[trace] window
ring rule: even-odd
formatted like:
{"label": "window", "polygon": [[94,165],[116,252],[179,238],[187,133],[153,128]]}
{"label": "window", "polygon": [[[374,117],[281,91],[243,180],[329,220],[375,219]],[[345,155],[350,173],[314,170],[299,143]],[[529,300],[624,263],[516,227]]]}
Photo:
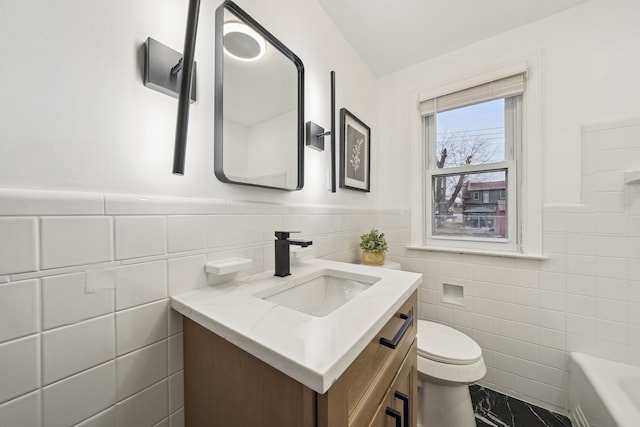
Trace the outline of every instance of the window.
{"label": "window", "polygon": [[434,98],[423,100],[420,104],[423,126],[425,162],[424,185],[424,220],[425,240],[428,245],[481,248],[491,245],[493,249],[515,251],[518,247],[518,225],[517,199],[518,178],[517,169],[521,142],[522,114],[522,95],[524,91],[524,74],[520,73]]}

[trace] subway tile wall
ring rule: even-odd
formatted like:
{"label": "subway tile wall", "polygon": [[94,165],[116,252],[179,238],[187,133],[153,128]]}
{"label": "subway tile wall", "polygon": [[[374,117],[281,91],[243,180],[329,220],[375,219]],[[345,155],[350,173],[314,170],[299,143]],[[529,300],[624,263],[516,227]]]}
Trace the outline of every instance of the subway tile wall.
{"label": "subway tile wall", "polygon": [[[380,217],[377,211],[319,207],[265,205],[210,200],[141,198],[130,196],[0,189],[0,379],[0,426],[155,426],[178,427],[184,425],[182,321],[180,315],[170,309],[169,296],[208,285],[204,266],[207,261],[240,256],[253,259],[253,273],[273,268],[273,232],[280,228],[302,230],[300,237],[313,239],[318,256],[351,262],[359,259],[359,234],[379,225]],[[406,211],[390,211],[389,218],[404,218]]]}
{"label": "subway tile wall", "polygon": [[[254,273],[273,267],[273,230],[280,228],[302,230],[302,237],[313,238],[318,256],[349,262],[358,260],[358,235],[375,226],[386,233],[390,246],[389,259],[401,262],[403,269],[425,274],[419,293],[419,316],[448,324],[472,336],[481,346],[488,369],[483,385],[550,409],[565,413],[568,406],[568,352],[577,351],[640,366],[640,184],[624,184],[624,170],[640,170],[640,125],[626,126],[631,135],[621,138],[618,130],[602,127],[587,128],[583,134],[583,204],[545,206],[543,220],[545,261],[408,250],[410,215],[405,209],[364,210],[328,207],[282,206],[195,199],[143,198],[132,196],[0,189],[0,379],[0,419],[11,425],[48,426],[183,426],[184,418],[182,339],[182,318],[169,308],[169,296],[208,285],[204,267],[206,261],[240,256],[254,259]],[[443,302],[443,283],[463,286],[463,306]]]}
{"label": "subway tile wall", "polygon": [[[568,352],[577,351],[629,364],[640,365],[640,185],[624,183],[624,171],[640,170],[640,124],[637,122],[589,127],[583,130],[583,205],[545,205],[543,220],[543,247],[548,259],[544,261],[484,256],[410,251],[397,244],[391,246],[391,255],[402,264],[404,269],[424,273],[424,279],[419,295],[421,317],[448,324],[470,335],[481,345],[488,371],[482,383],[488,387],[559,412],[566,412],[568,405]],[[443,302],[443,283],[457,284],[464,287],[463,306]],[[408,219],[404,219],[404,232],[397,230],[399,242],[408,235]]]}

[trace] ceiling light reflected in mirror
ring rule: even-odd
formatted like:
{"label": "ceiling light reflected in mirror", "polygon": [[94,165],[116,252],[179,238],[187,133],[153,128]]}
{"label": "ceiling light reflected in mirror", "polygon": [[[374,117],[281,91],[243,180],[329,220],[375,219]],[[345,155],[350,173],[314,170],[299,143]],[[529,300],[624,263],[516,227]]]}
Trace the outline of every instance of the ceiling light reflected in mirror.
{"label": "ceiling light reflected in mirror", "polygon": [[224,24],[224,39],[223,46],[225,54],[242,61],[255,61],[259,59],[264,55],[266,48],[265,40],[255,31],[243,23],[237,22],[228,22]]}

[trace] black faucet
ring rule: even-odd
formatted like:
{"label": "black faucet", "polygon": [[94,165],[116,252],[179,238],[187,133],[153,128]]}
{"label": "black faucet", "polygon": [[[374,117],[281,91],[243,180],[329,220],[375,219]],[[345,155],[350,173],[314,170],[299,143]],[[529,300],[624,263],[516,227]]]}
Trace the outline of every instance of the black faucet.
{"label": "black faucet", "polygon": [[312,245],[312,241],[289,240],[290,233],[299,233],[295,231],[275,231],[275,276],[284,277],[290,275],[290,244],[298,245],[302,247],[306,247]]}

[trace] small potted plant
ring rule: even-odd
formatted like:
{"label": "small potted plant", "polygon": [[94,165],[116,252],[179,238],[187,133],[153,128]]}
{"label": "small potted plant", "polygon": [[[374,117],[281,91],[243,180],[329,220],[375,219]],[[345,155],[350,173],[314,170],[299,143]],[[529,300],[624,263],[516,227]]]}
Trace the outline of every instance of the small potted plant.
{"label": "small potted plant", "polygon": [[379,233],[377,229],[372,229],[369,233],[365,233],[360,236],[361,241],[359,246],[362,250],[362,260],[364,264],[371,265],[383,265],[385,261],[385,253],[388,249],[388,245],[384,236],[384,233]]}

